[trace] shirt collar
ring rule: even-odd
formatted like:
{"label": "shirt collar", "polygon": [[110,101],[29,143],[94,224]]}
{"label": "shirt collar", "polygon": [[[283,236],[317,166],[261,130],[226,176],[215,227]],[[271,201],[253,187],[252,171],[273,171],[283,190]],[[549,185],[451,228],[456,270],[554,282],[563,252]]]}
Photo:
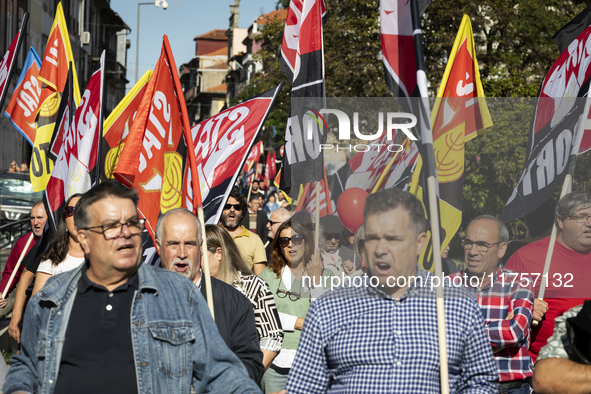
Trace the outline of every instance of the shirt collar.
{"label": "shirt collar", "polygon": [[[489,283],[481,289],[478,286],[474,287],[470,285],[468,280],[468,287],[469,287],[477,291],[483,291],[488,289],[492,287],[497,281],[500,275],[504,272],[503,265],[504,264],[500,263],[493,277],[492,281],[489,281]],[[467,270],[468,269],[464,269],[461,276],[467,275],[469,277],[471,276]],[[485,275],[485,278],[489,276],[491,274],[490,273],[487,275]],[[479,278],[479,279],[482,278],[482,274]]]}
{"label": "shirt collar", "polygon": [[[382,290],[378,287],[374,287],[370,285],[367,288],[368,294],[380,297],[394,300],[394,298],[389,295]],[[405,292],[397,301],[401,301],[405,299],[414,295],[420,289],[416,285],[416,281],[411,281],[409,288]],[[423,278],[423,283],[427,283],[430,272],[423,270],[417,263],[417,270],[414,276],[419,276]],[[369,278],[367,278],[367,283],[369,283]],[[365,273],[364,276],[368,276]]]}
{"label": "shirt collar", "polygon": [[[81,277],[78,284],[78,293],[82,294],[88,291],[93,287],[106,292],[106,288],[103,286],[95,283],[88,278],[87,273],[89,266],[87,261],[83,266],[81,272]],[[137,270],[136,273],[126,282],[119,286],[112,291],[124,291],[131,287],[138,289],[139,287],[139,276]]]}
{"label": "shirt collar", "polygon": [[242,231],[241,233],[234,237],[234,239],[239,237],[246,236],[246,237],[250,237],[250,230],[246,229],[245,227],[241,225]]}

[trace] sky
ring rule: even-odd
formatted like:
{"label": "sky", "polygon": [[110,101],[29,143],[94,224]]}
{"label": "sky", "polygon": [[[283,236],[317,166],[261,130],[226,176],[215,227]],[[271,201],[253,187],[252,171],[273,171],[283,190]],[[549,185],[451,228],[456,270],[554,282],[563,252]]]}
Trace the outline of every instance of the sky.
{"label": "sky", "polygon": [[[160,55],[163,34],[167,34],[177,67],[191,60],[195,53],[195,46],[194,37],[215,29],[229,29],[230,4],[235,4],[235,0],[168,0],[168,6],[166,10],[148,4],[140,6],[139,67],[139,74],[140,78],[148,69],[153,69]],[[110,0],[111,7],[132,30],[128,35],[131,44],[127,54],[127,78],[130,82],[127,86],[128,91],[135,82],[138,3],[150,2],[146,0]],[[240,0],[239,28],[248,28],[257,16],[274,10],[277,0]]]}

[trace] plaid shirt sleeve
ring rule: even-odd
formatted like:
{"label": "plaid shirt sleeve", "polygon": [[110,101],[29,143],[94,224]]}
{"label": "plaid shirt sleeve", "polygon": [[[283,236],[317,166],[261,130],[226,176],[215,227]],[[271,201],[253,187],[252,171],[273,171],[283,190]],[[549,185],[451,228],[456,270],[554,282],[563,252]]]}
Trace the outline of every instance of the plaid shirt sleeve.
{"label": "plaid shirt sleeve", "polygon": [[528,344],[533,311],[534,299],[532,289],[532,284],[529,279],[526,286],[517,285],[511,296],[509,303],[510,307],[508,313],[514,312],[512,319],[505,319],[487,322],[486,327],[492,348],[516,347],[520,347]]}
{"label": "plaid shirt sleeve", "polygon": [[477,303],[473,302],[465,312],[471,317],[470,331],[467,336],[471,339],[465,348],[461,364],[461,377],[457,387],[456,393],[471,394],[496,393],[499,390],[494,382],[498,378],[496,372],[496,367],[490,345],[484,329],[483,330],[484,322]]}
{"label": "plaid shirt sleeve", "polygon": [[321,304],[316,300],[311,306],[306,316],[302,333],[294,362],[289,374],[286,388],[288,393],[293,394],[302,393],[302,394],[325,393],[328,388],[329,380],[326,357],[324,352],[324,348],[319,318],[322,314],[318,312],[317,306]]}

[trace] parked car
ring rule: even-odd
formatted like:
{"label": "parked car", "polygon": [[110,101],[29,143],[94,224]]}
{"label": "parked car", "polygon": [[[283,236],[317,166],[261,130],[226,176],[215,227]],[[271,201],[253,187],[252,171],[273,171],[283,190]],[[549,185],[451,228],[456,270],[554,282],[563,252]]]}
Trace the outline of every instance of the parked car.
{"label": "parked car", "polygon": [[8,172],[0,172],[0,225],[19,220],[25,219],[29,213],[32,206],[35,202],[42,199],[43,192],[34,192],[30,179],[29,173],[25,172],[16,173]]}

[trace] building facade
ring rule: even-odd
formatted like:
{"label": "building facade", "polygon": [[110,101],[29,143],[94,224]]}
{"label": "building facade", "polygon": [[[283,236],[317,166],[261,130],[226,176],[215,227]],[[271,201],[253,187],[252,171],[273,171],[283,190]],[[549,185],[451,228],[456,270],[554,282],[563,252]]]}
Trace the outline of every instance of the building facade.
{"label": "building facade", "polygon": [[[127,49],[129,45],[127,35],[131,30],[115,11],[111,9],[109,0],[61,0],[81,91],[83,92],[92,74],[98,66],[102,51],[105,50],[105,115],[108,115],[125,95],[127,63]],[[18,31],[25,12],[29,12],[29,21],[16,68],[12,78],[2,112],[6,109],[19,76],[28,50],[32,45],[42,60],[59,1],[55,0],[0,0],[0,54],[4,54]],[[6,170],[12,160],[29,164],[31,155],[31,147],[5,116],[0,116],[0,170]]]}

